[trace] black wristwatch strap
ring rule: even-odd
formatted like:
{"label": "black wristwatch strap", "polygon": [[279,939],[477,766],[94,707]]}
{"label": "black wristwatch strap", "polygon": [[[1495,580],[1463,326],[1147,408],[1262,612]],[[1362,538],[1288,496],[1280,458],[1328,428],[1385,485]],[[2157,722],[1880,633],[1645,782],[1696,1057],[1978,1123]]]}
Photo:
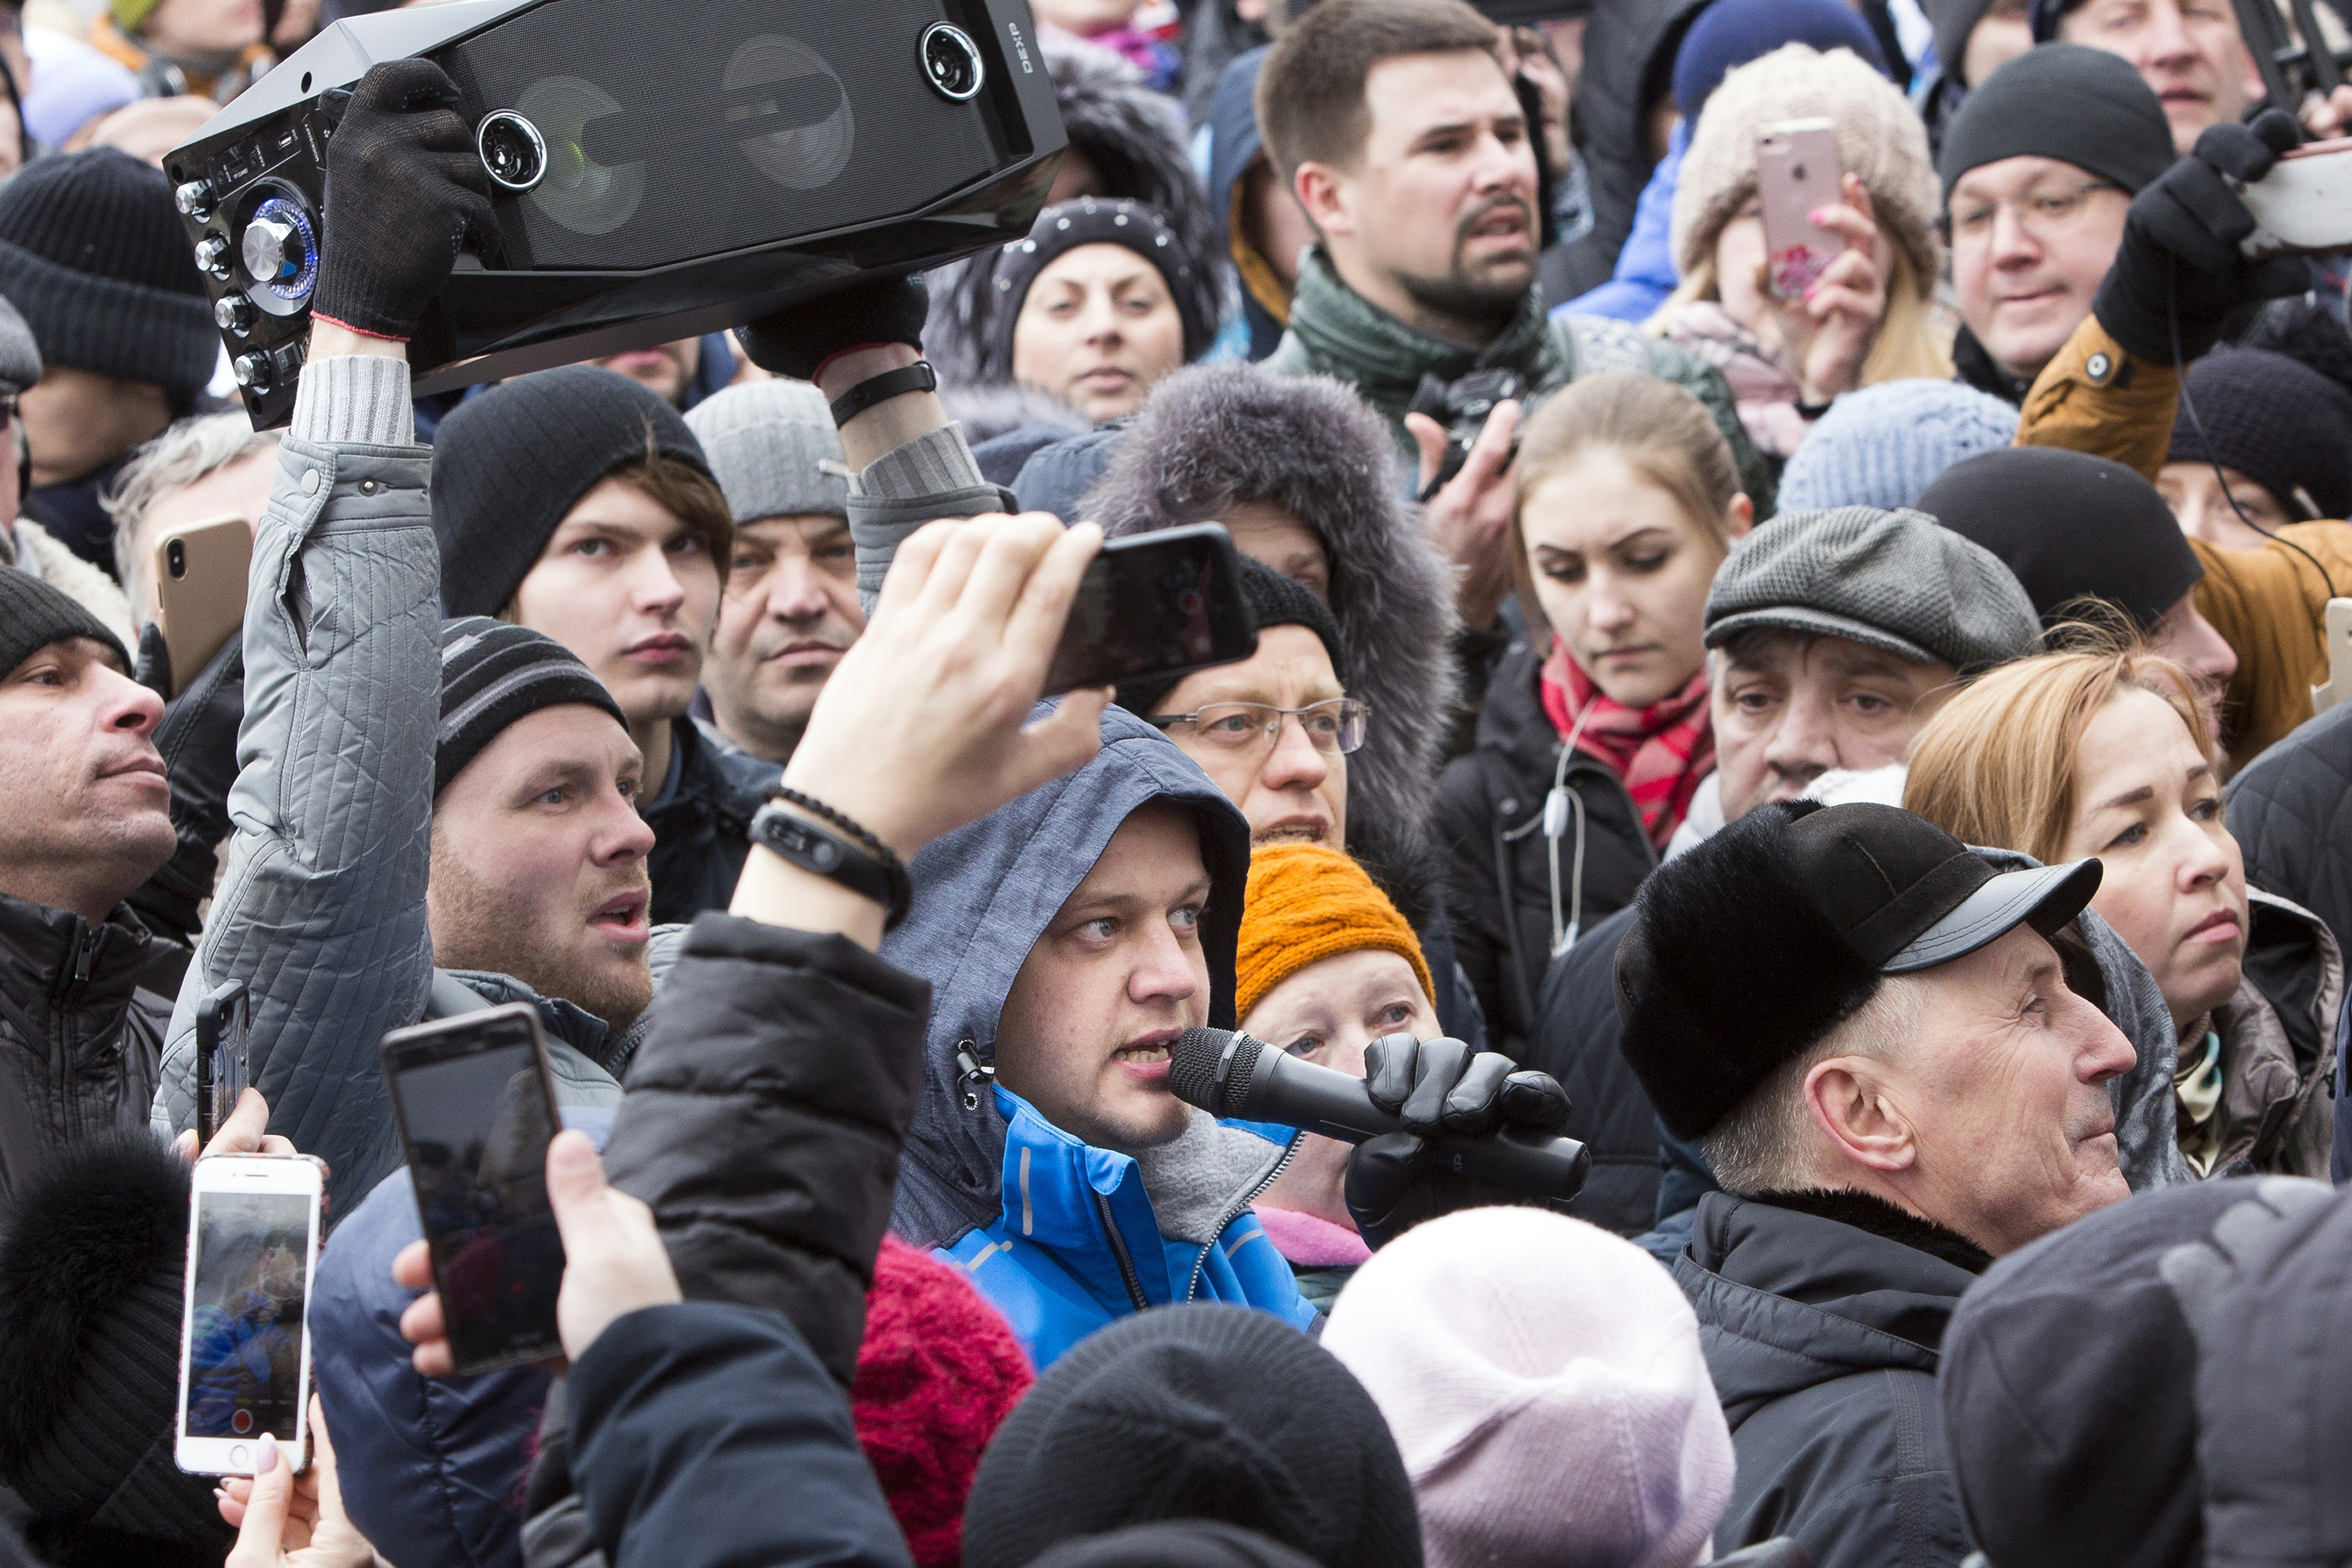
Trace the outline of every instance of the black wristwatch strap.
{"label": "black wristwatch strap", "polygon": [[796,866],[839,883],[884,905],[887,929],[894,929],[905,917],[911,904],[911,883],[904,867],[894,855],[887,862],[844,837],[772,801],[756,812],[747,836]]}
{"label": "black wristwatch strap", "polygon": [[831,403],[831,412],[836,426],[846,424],[850,420],[880,402],[908,392],[935,391],[939,382],[934,370],[929,361],[919,360],[913,364],[877,375],[857,383]]}

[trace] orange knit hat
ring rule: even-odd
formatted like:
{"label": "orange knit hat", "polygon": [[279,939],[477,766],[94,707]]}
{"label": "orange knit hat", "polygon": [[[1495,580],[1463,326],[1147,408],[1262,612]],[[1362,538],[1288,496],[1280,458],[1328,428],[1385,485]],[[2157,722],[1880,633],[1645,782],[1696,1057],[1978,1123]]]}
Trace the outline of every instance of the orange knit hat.
{"label": "orange knit hat", "polygon": [[1360,866],[1346,853],[1315,844],[1285,843],[1256,850],[1252,858],[1237,953],[1237,1016],[1245,1017],[1264,996],[1292,974],[1327,956],[1369,948],[1391,951],[1407,959],[1428,998],[1435,995],[1430,974],[1413,930]]}

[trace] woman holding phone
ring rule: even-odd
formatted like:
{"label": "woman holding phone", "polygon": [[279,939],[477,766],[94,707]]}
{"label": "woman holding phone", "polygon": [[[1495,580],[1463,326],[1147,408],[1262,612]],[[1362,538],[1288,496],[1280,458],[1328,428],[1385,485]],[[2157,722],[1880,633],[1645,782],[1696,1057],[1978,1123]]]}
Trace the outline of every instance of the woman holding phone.
{"label": "woman holding phone", "polygon": [[[1681,283],[1646,326],[1723,370],[1751,439],[1769,458],[1786,459],[1834,396],[1855,388],[1904,378],[1950,379],[1952,327],[1937,319],[1928,302],[1943,267],[1943,248],[1934,228],[1940,198],[1925,131],[1898,89],[1853,52],[1790,44],[1730,73],[1706,101],[1678,175],[1671,238]],[[1790,121],[1828,120],[1834,129],[1835,167],[1820,156],[1759,158],[1768,134],[1785,140]],[[1811,247],[1812,267],[1785,265],[1799,244]]]}

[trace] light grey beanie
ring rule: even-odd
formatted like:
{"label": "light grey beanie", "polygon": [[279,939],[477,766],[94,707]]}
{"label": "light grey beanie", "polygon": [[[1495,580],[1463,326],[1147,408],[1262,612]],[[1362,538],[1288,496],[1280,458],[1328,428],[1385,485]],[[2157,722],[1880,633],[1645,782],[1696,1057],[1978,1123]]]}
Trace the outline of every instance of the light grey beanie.
{"label": "light grey beanie", "polygon": [[1929,486],[1952,465],[1982,452],[2012,444],[2019,423],[2019,410],[1997,397],[1954,381],[1905,378],[1838,396],[1789,460],[1780,482],[1778,505],[1780,511],[1796,512],[1858,506],[1891,511],[1912,507]]}
{"label": "light grey beanie", "polygon": [[844,451],[826,398],[809,382],[779,378],[726,389],[687,413],[684,420],[697,438],[739,526],[764,517],[819,514],[846,517],[849,483]]}
{"label": "light grey beanie", "polygon": [[25,318],[5,298],[0,298],[0,391],[20,392],[34,386],[42,377],[44,367],[37,343]]}

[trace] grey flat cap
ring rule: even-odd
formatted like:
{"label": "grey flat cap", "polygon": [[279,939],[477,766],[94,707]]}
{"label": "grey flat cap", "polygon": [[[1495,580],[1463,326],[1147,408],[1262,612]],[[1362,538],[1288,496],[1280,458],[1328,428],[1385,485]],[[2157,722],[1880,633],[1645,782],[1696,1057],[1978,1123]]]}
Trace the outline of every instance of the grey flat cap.
{"label": "grey flat cap", "polygon": [[846,517],[848,483],[843,448],[825,397],[811,383],[778,378],[726,389],[687,413],[684,419],[700,444],[738,525],[771,517],[820,514]]}
{"label": "grey flat cap", "polygon": [[1713,650],[1748,629],[1776,629],[1846,638],[1916,663],[1940,662],[1966,674],[2032,654],[2039,649],[2040,622],[2026,592],[2001,559],[1918,511],[1850,507],[1783,515],[1759,527],[1734,550],[1715,577],[1705,609],[1705,646]]}
{"label": "grey flat cap", "polygon": [[24,317],[5,298],[0,298],[0,392],[16,392],[26,390],[39,382],[45,369],[37,341]]}

